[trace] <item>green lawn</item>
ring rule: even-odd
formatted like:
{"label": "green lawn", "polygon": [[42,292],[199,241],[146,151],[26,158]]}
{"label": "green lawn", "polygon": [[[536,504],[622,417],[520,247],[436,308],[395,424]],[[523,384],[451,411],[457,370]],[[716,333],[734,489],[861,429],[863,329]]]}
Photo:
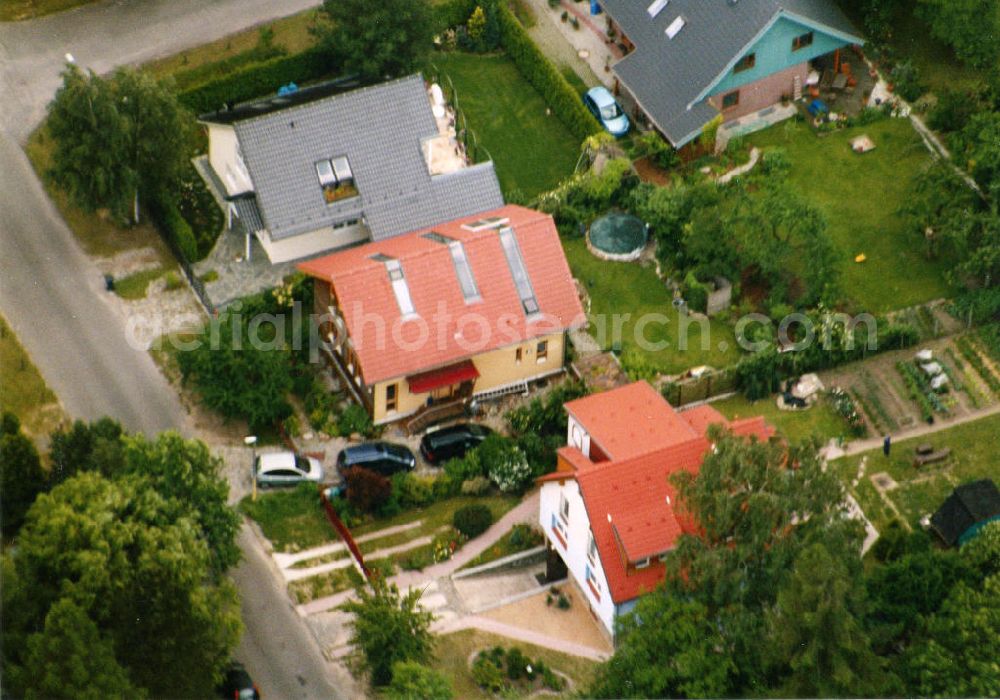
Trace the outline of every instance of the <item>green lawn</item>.
{"label": "green lawn", "polygon": [[572,680],[572,686],[563,693],[561,697],[574,697],[573,691],[584,691],[591,681],[596,664],[592,661],[477,630],[464,630],[435,638],[434,658],[429,665],[450,680],[456,698],[469,699],[489,699],[495,696],[480,689],[473,679],[468,665],[473,653],[499,645],[508,648],[515,646],[532,659],[540,659],[549,667],[566,675]]}
{"label": "green lawn", "polygon": [[457,91],[459,108],[465,113],[471,129],[492,156],[501,185],[506,194],[517,188],[528,198],[553,188],[573,171],[579,155],[579,144],[554,114],[546,114],[547,105],[543,98],[523,77],[513,62],[506,55],[481,55],[453,52],[436,54],[432,63],[442,73],[450,77]]}
{"label": "green lawn", "polygon": [[[738,361],[739,353],[732,327],[718,321],[710,321],[706,350],[702,346],[701,325],[693,321],[687,328],[687,349],[679,350],[680,319],[672,304],[672,294],[657,276],[653,267],[637,263],[618,263],[599,260],[591,254],[582,238],[563,240],[565,252],[574,276],[586,286],[591,300],[591,331],[607,350],[613,346],[614,314],[622,315],[621,331],[621,348],[625,356],[637,357],[659,372],[674,374],[699,365],[708,365],[719,369]],[[643,349],[637,336],[637,324],[643,318],[653,318],[648,314],[661,314],[660,319],[649,322],[643,330],[646,339],[652,343],[669,342],[665,349]],[[607,332],[599,333],[602,323]]]}
{"label": "green lawn", "polygon": [[[784,148],[792,164],[790,178],[794,189],[826,214],[830,233],[841,259],[841,288],[844,295],[863,310],[879,312],[913,305],[949,295],[952,291],[942,275],[949,266],[946,261],[928,261],[924,255],[924,244],[907,227],[899,208],[906,200],[909,185],[917,172],[929,162],[930,156],[907,119],[890,119],[873,124],[816,136],[806,124],[788,121],[747,137],[754,146]],[[869,134],[877,145],[876,150],[864,155],[853,154],[848,143],[850,139],[861,134]],[[860,264],[853,262],[856,255],[864,253],[868,260]]]}
{"label": "green lawn", "polygon": [[[241,502],[240,509],[258,523],[263,533],[271,542],[275,550],[281,552],[294,552],[336,541],[339,537],[327,519],[319,501],[318,495],[312,487],[303,486],[296,489],[266,492],[254,502],[248,497]],[[410,509],[390,518],[375,519],[350,529],[355,537],[393,526],[420,520],[422,524],[399,534],[362,545],[363,550],[368,551],[398,545],[415,538],[433,533],[445,525],[450,525],[455,509],[471,503],[481,503],[490,507],[496,520],[518,503],[517,497],[503,496],[469,497],[462,496],[440,501],[421,509]]]}
{"label": "green lawn", "polygon": [[115,293],[123,299],[134,300],[145,298],[148,285],[154,280],[165,274],[166,269],[162,267],[156,267],[131,274],[115,281]]}
{"label": "green lawn", "polygon": [[828,439],[847,435],[847,427],[843,419],[824,401],[820,401],[805,411],[783,411],[778,408],[774,396],[753,403],[740,395],[731,398],[714,402],[710,404],[730,420],[751,417],[760,415],[790,441],[797,441],[816,435],[825,443]]}
{"label": "green lawn", "polygon": [[[982,478],[999,478],[996,456],[996,436],[1000,429],[1000,416],[991,416],[930,435],[894,443],[889,458],[884,457],[880,449],[864,453],[867,458],[866,473],[855,492],[862,509],[880,532],[895,516],[891,510],[880,498],[869,477],[882,472],[888,473],[899,486],[887,493],[905,520],[915,527],[921,517],[934,512],[957,485]],[[952,450],[952,455],[947,461],[918,469],[912,465],[915,445],[929,443],[936,449],[947,447]],[[862,455],[839,460],[833,464],[848,486],[857,473]]]}
{"label": "green lawn", "polygon": [[65,420],[65,416],[54,394],[48,386],[4,318],[0,315],[0,410],[12,413],[19,418],[26,433],[34,437],[40,437],[53,431]]}

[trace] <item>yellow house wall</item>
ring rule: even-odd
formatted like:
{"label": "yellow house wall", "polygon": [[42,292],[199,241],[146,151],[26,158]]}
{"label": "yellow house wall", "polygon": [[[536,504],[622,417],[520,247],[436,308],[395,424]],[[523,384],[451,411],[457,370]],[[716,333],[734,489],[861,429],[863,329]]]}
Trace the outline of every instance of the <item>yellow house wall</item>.
{"label": "yellow house wall", "polygon": [[239,163],[237,159],[237,138],[233,127],[228,125],[208,124],[209,146],[209,162],[226,188],[228,196],[254,189],[247,172]]}
{"label": "yellow house wall", "polygon": [[[475,383],[473,391],[479,393],[519,381],[528,380],[555,372],[563,368],[565,335],[559,332],[477,355],[471,358],[480,375]],[[378,423],[388,422],[402,418],[414,413],[426,404],[429,393],[410,394],[405,376],[377,383],[373,387],[373,422]],[[398,406],[396,411],[386,412],[386,387],[395,383],[397,387]],[[543,340],[548,340],[548,357],[542,361],[537,361],[536,350],[538,343]],[[519,364],[516,360],[517,348],[522,348],[522,358]]]}

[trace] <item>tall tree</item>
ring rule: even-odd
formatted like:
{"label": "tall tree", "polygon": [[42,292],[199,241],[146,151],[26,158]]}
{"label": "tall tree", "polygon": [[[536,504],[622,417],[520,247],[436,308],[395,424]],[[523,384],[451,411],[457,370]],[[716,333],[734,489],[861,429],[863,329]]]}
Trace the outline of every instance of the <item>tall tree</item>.
{"label": "tall tree", "polygon": [[51,465],[50,478],[54,486],[79,472],[96,471],[111,478],[122,473],[124,465],[124,458],[121,439],[125,431],[119,423],[107,416],[90,423],[77,419],[69,429],[61,428],[52,434],[49,454]]}
{"label": "tall tree", "polygon": [[[210,692],[239,637],[241,627],[237,594],[230,581],[212,575],[211,555],[195,521],[161,496],[146,479],[129,475],[111,481],[94,472],[76,475],[37,499],[21,531],[11,577],[5,568],[5,584],[11,582],[14,590],[4,590],[5,608],[12,608],[11,629],[4,628],[6,664],[23,668],[28,660],[23,645],[9,646],[6,641],[45,627],[46,616],[61,600],[66,599],[88,614],[102,637],[110,640],[119,664],[128,670],[130,682],[151,695],[200,697]],[[44,640],[36,643],[46,646],[62,644]],[[16,695],[27,688],[13,688]]]}
{"label": "tall tree", "polygon": [[1000,574],[993,574],[984,581],[980,591],[962,582],[957,584],[941,608],[928,622],[925,638],[913,645],[909,656],[906,670],[912,685],[910,689],[916,696],[933,697],[1000,697]]}
{"label": "tall tree", "polygon": [[77,698],[92,700],[141,698],[146,694],[131,684],[127,672],[117,661],[111,640],[102,636],[97,627],[82,608],[69,598],[63,598],[54,604],[46,616],[43,630],[29,637],[24,672],[25,699],[30,700],[38,699]]}
{"label": "tall tree", "polygon": [[959,58],[977,68],[989,68],[995,66],[1000,59],[1000,5],[993,0],[919,0],[918,11],[928,22],[932,35],[951,46]]}
{"label": "tall tree", "polygon": [[32,441],[21,430],[19,421],[13,414],[5,413],[2,421],[4,430],[0,434],[0,532],[5,539],[13,536],[21,526],[28,511],[38,494],[46,488],[47,476],[42,468],[39,455]]}
{"label": "tall tree", "polygon": [[719,626],[703,604],[658,591],[640,599],[635,610],[619,620],[616,653],[598,669],[594,682],[587,691],[587,696],[601,698],[720,697],[729,693],[731,675],[736,669],[727,651]]}
{"label": "tall tree", "polygon": [[48,128],[55,145],[50,173],[53,180],[66,189],[76,204],[88,211],[105,208],[121,220],[138,220],[139,201],[156,196],[175,185],[190,154],[194,120],[180,106],[172,90],[147,76],[128,69],[119,69],[107,79],[69,64],[62,73],[63,82],[49,106]]}
{"label": "tall tree", "polygon": [[326,52],[347,73],[358,73],[366,80],[375,81],[402,76],[421,69],[432,47],[434,27],[430,2],[408,0],[384,0],[376,3],[369,0],[325,0],[321,9],[325,21],[314,30]]}
{"label": "tall tree", "polygon": [[776,604],[769,615],[769,636],[772,653],[780,668],[787,666],[788,670],[780,694],[796,697],[818,697],[867,696],[880,695],[885,679],[879,660],[871,650],[866,633],[861,624],[864,591],[842,562],[832,557],[823,544],[817,542],[802,551],[796,559],[794,574],[778,594]]}
{"label": "tall tree", "polygon": [[835,475],[823,468],[816,444],[808,442],[787,446],[777,441],[766,443],[734,437],[713,426],[708,433],[715,446],[706,456],[696,476],[683,471],[675,477],[681,509],[700,526],[696,533],[682,535],[667,559],[666,591],[672,595],[688,596],[703,603],[725,632],[726,647],[735,662],[734,690],[754,694],[774,682],[763,674],[767,665],[760,640],[765,637],[765,612],[775,603],[776,595],[790,575],[796,556],[813,542],[824,541],[832,556],[844,562],[854,576],[860,574],[860,525],[846,516],[843,487]]}
{"label": "tall tree", "polygon": [[430,659],[433,639],[429,629],[434,616],[420,606],[421,590],[413,587],[406,595],[401,596],[397,587],[376,577],[370,589],[362,587],[358,589],[358,599],[345,602],[340,609],[353,614],[350,624],[352,628],[351,642],[356,652],[355,660],[362,669],[368,672],[374,685],[383,686],[392,681],[392,670],[395,663],[406,661],[414,661],[425,663]]}

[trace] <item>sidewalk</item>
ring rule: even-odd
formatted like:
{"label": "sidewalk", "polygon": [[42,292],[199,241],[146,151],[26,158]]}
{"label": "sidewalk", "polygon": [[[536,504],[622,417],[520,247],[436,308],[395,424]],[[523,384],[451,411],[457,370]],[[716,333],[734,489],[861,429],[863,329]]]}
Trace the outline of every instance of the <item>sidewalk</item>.
{"label": "sidewalk", "polygon": [[[398,586],[400,590],[417,587],[424,588],[442,578],[446,578],[456,571],[470,562],[495,543],[517,523],[534,523],[538,516],[539,502],[539,490],[534,490],[517,506],[508,512],[482,535],[468,542],[449,560],[435,564],[421,571],[402,572],[388,580]],[[301,616],[308,616],[331,610],[339,606],[353,595],[353,591],[344,591],[337,594],[305,603],[296,607]]]}

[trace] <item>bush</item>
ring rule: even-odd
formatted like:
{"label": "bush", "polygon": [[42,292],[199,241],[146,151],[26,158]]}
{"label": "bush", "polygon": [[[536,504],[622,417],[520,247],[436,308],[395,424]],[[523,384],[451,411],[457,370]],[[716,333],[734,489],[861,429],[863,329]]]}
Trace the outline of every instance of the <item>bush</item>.
{"label": "bush", "polygon": [[421,507],[431,504],[435,500],[433,487],[435,479],[417,476],[407,472],[398,472],[391,477],[392,494],[397,500],[400,507],[404,509],[408,508]]}
{"label": "bush", "polygon": [[197,241],[191,227],[181,214],[177,205],[169,195],[162,195],[153,202],[148,203],[151,216],[163,235],[177,252],[189,263],[200,259]]}
{"label": "bush", "polygon": [[196,244],[197,254],[191,261],[202,260],[211,252],[224,226],[223,214],[200,176],[192,165],[186,168],[178,185],[177,207],[180,214],[191,228]]}
{"label": "bush", "polygon": [[438,672],[415,661],[396,662],[392,668],[392,680],[385,693],[386,697],[392,700],[449,700],[454,697],[450,682]]}
{"label": "bush", "polygon": [[499,2],[497,7],[501,44],[525,78],[546,100],[553,112],[574,136],[581,141],[588,136],[603,131],[601,126],[583,104],[578,94],[559,71],[544,55],[505,3]]}
{"label": "bush", "polygon": [[391,493],[391,482],[386,478],[368,469],[361,467],[351,467],[343,471],[342,475],[345,483],[347,501],[354,508],[363,513],[373,513],[389,500]]}
{"label": "bush", "polygon": [[424,548],[419,548],[408,554],[401,562],[401,568],[409,571],[422,570],[433,563],[432,553],[428,550]]}
{"label": "bush", "polygon": [[890,78],[895,84],[896,92],[904,99],[911,102],[916,100],[926,92],[926,86],[921,82],[919,72],[915,65],[911,61],[907,60],[896,65],[892,70],[890,74]]}
{"label": "bush", "polygon": [[480,652],[472,664],[471,673],[473,679],[479,687],[492,693],[500,693],[507,685],[502,671],[499,664],[492,659],[484,652]]}
{"label": "bush", "polygon": [[489,477],[498,487],[504,493],[520,492],[530,484],[533,478],[532,470],[524,453],[514,440],[493,433],[476,450]]}
{"label": "bush", "polygon": [[531,664],[530,659],[526,657],[520,649],[516,647],[512,647],[506,654],[506,670],[507,676],[511,681],[516,681],[524,677],[530,678],[526,668]]}
{"label": "bush", "polygon": [[349,437],[354,434],[359,434],[366,437],[371,436],[373,429],[372,421],[365,408],[355,403],[350,403],[340,416],[337,422],[338,431],[342,437]]}
{"label": "bush", "polygon": [[641,155],[646,157],[659,168],[666,170],[673,168],[680,163],[680,159],[675,149],[654,129],[644,133],[637,139]]}
{"label": "bush", "polygon": [[446,462],[443,467],[446,475],[454,481],[459,487],[466,481],[478,477],[482,477],[486,476],[486,470],[480,458],[479,448],[468,451],[462,458],[454,458]]}
{"label": "bush", "polygon": [[487,506],[480,504],[471,504],[457,509],[453,516],[453,524],[456,529],[470,539],[478,536],[488,530],[493,522],[493,516],[491,511]]}
{"label": "bush", "polygon": [[290,56],[275,58],[232,73],[222,78],[182,92],[178,96],[179,102],[197,115],[222,109],[226,103],[238,103],[273,94],[283,85],[293,82],[299,85],[336,74],[336,69],[320,49],[315,48]]}
{"label": "bush", "polygon": [[704,314],[707,310],[708,297],[709,293],[708,288],[697,279],[693,273],[689,271],[684,280],[684,298],[688,307],[694,311]]}
{"label": "bush", "polygon": [[492,482],[484,476],[477,476],[462,482],[460,491],[463,495],[480,496],[487,494],[492,488]]}

